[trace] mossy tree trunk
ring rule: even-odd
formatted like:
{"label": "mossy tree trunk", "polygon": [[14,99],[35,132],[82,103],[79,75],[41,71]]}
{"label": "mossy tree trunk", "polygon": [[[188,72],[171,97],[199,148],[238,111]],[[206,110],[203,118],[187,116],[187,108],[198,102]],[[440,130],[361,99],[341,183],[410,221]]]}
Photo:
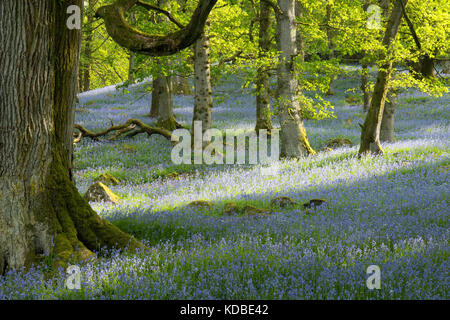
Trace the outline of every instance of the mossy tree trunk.
{"label": "mossy tree trunk", "polygon": [[[262,65],[257,69],[256,84],[256,121],[255,130],[258,135],[260,129],[265,129],[269,131],[273,128],[271,119],[270,104],[270,97],[269,92],[270,88],[268,66]],[[260,1],[260,15],[259,20],[260,24],[259,35],[259,57],[264,58],[270,49],[271,41],[270,34],[270,30],[272,22],[271,15],[271,6],[265,1]]]}
{"label": "mossy tree trunk", "polygon": [[[134,70],[135,72],[135,67],[136,55],[134,52],[130,52],[129,55],[129,60],[128,77],[128,81],[133,82],[135,81]],[[131,14],[130,12],[130,21],[133,25],[134,24],[136,23],[136,19],[135,14],[133,11]]]}
{"label": "mossy tree trunk", "polygon": [[195,88],[193,117],[192,124],[192,130],[194,127],[194,121],[202,121],[202,133],[211,128],[211,109],[213,106],[212,90],[211,85],[210,69],[209,46],[209,41],[207,33],[207,29],[195,43],[194,46],[194,84]]}
{"label": "mossy tree trunk", "polygon": [[70,179],[74,107],[80,50],[80,31],[66,28],[67,8],[70,4],[82,7],[82,0],[41,0],[33,3],[26,0],[2,0],[0,4],[0,40],[2,47],[0,54],[0,79],[9,79],[0,83],[0,274],[8,269],[29,266],[40,254],[48,254],[53,250],[56,256],[55,266],[64,265],[71,256],[80,259],[90,257],[93,250],[103,246],[112,246],[136,248],[142,246],[137,241],[98,216],[81,196]]}
{"label": "mossy tree trunk", "polygon": [[[389,18],[383,40],[383,46],[386,50],[381,56],[382,64],[379,69],[371,101],[370,107],[368,111],[362,128],[360,149],[359,150],[359,154],[375,153],[384,153],[380,143],[380,129],[385,103],[387,90],[389,86],[389,82],[392,70],[392,61],[389,55],[390,46],[397,34],[402,18],[402,6],[400,1],[396,1]],[[404,0],[404,5],[406,6],[408,0]]]}
{"label": "mossy tree trunk", "polygon": [[290,158],[297,158],[315,153],[309,144],[300,111],[299,102],[296,95],[298,83],[294,75],[294,58],[296,55],[296,37],[295,0],[278,0],[278,5],[281,11],[276,13],[277,21],[277,42],[280,53],[277,73],[278,77],[277,102],[281,128],[281,157]]}

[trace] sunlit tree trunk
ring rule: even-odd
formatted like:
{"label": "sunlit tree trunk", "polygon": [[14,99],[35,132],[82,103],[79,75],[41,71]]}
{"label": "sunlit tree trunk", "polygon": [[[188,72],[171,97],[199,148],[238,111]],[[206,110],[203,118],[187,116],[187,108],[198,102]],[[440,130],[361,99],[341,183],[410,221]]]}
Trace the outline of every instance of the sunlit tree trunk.
{"label": "sunlit tree trunk", "polygon": [[8,269],[29,266],[41,255],[53,251],[55,255],[54,266],[64,265],[71,256],[81,259],[93,256],[91,251],[103,246],[125,247],[129,242],[131,249],[140,246],[138,242],[98,216],[81,196],[70,179],[74,113],[74,103],[80,51],[80,30],[70,30],[66,27],[67,7],[74,4],[82,7],[82,1],[41,0],[32,2],[27,0],[1,0],[0,5],[0,42],[2,46],[0,53],[0,79],[9,79],[0,83],[0,270],[0,274]]}
{"label": "sunlit tree trunk", "polygon": [[[380,129],[384,108],[387,90],[389,86],[389,82],[392,70],[392,62],[389,56],[390,45],[396,36],[402,19],[402,10],[400,2],[396,1],[390,15],[383,40],[383,46],[387,52],[381,55],[381,59],[383,62],[379,69],[371,101],[370,107],[367,113],[364,124],[362,128],[360,150],[359,148],[359,154],[375,153],[384,153],[380,143]],[[406,5],[408,1],[404,0],[404,5]]]}
{"label": "sunlit tree trunk", "polygon": [[[331,21],[332,17],[332,8],[333,4],[329,1],[326,6],[326,24],[327,22],[326,31],[328,44],[329,54],[329,60],[332,60],[334,57],[334,46],[332,34],[331,29],[328,25]],[[327,93],[325,94],[330,95],[334,95],[333,84],[334,86],[334,79],[335,75],[331,74],[329,79],[329,83]]]}
{"label": "sunlit tree trunk", "polygon": [[364,61],[363,57],[361,64],[361,69],[362,67],[361,74],[361,89],[363,93],[363,109],[366,113],[368,111],[370,104],[370,95],[369,80],[369,76],[368,63]]}
{"label": "sunlit tree trunk", "polygon": [[278,48],[280,52],[278,70],[277,102],[281,128],[281,157],[292,158],[297,158],[314,153],[309,144],[300,111],[299,104],[296,94],[298,83],[294,75],[294,58],[296,54],[296,37],[295,4],[294,0],[278,0],[278,5],[282,12],[277,12],[277,36]]}
{"label": "sunlit tree trunk", "polygon": [[[266,65],[258,67],[256,79],[256,124],[255,129],[258,134],[260,129],[272,130],[272,124],[270,112],[270,99],[269,92],[270,86],[269,81],[270,77]],[[259,45],[259,57],[264,58],[270,49],[271,41],[269,31],[272,23],[271,18],[271,9],[269,4],[264,1],[260,1],[260,14]]]}
{"label": "sunlit tree trunk", "polygon": [[213,104],[210,73],[209,42],[207,32],[205,27],[205,33],[194,43],[194,83],[195,89],[193,119],[192,128],[194,128],[194,121],[202,121],[202,131],[205,131],[211,127],[211,109]]}
{"label": "sunlit tree trunk", "polygon": [[380,130],[380,141],[385,142],[394,142],[395,139],[394,134],[394,115],[395,111],[396,97],[392,89],[390,89],[387,94],[383,113],[381,125]]}

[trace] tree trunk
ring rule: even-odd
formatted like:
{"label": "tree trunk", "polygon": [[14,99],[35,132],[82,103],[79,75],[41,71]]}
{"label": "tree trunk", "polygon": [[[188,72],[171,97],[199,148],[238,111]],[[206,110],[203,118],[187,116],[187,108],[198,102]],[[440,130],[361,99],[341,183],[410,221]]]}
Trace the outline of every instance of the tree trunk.
{"label": "tree trunk", "polygon": [[[156,98],[158,103],[158,117],[157,126],[170,131],[175,130],[177,126],[173,113],[172,85],[172,76],[161,76],[157,78],[157,91],[158,97]],[[158,0],[158,6],[162,8],[166,7],[170,7],[170,0]],[[158,17],[158,22],[162,23],[168,20],[164,16]]]}
{"label": "tree trunk", "polygon": [[363,93],[363,109],[366,113],[367,112],[370,106],[370,90],[368,82],[369,82],[369,78],[368,63],[364,61],[363,57],[361,64],[362,69],[361,72],[361,89]]}
{"label": "tree trunk", "polygon": [[[301,61],[304,61],[305,57],[305,50],[304,37],[302,34],[302,28],[300,24],[297,28],[296,39],[297,52],[299,57],[300,57]],[[302,3],[298,0],[296,1],[295,2],[295,15],[297,19],[301,19],[303,16],[303,9]]]}
{"label": "tree trunk", "polygon": [[152,81],[152,92],[151,109],[149,115],[149,117],[153,118],[157,118],[159,113],[159,93],[160,89],[159,88],[161,85],[161,78],[159,77]]}
{"label": "tree trunk", "polygon": [[194,106],[192,128],[194,128],[194,121],[202,121],[202,131],[204,132],[211,127],[211,109],[213,104],[210,73],[209,42],[208,37],[204,32],[194,44],[194,83],[195,87]]}
{"label": "tree trunk", "polygon": [[[327,23],[326,30],[329,53],[329,60],[332,60],[334,57],[334,44],[333,42],[331,29],[328,25],[330,22],[332,18],[332,3],[328,2],[326,8],[326,25]],[[325,94],[330,95],[334,95],[333,84],[335,75],[331,74],[329,79],[329,83],[327,93]]]}
{"label": "tree trunk", "polygon": [[396,97],[392,89],[389,89],[386,98],[382,119],[380,130],[380,141],[387,142],[394,142],[395,139],[394,134],[394,118]]}
{"label": "tree trunk", "polygon": [[[383,47],[385,48],[386,52],[381,55],[381,60],[383,63],[379,69],[375,86],[371,101],[370,107],[367,113],[364,124],[362,128],[361,141],[359,152],[359,154],[376,153],[384,153],[380,143],[380,129],[389,82],[392,70],[392,61],[389,55],[390,45],[396,36],[402,19],[402,9],[400,1],[396,1],[388,22],[383,40]],[[405,7],[407,4],[407,0],[405,0]]]}
{"label": "tree trunk", "polygon": [[[130,51],[129,60],[128,79],[129,82],[134,82],[135,80],[134,74],[135,64],[136,55],[135,53]],[[133,11],[130,15],[130,22],[134,25],[136,21],[135,14]]]}
{"label": "tree trunk", "polygon": [[282,11],[277,13],[277,36],[278,48],[280,52],[277,74],[278,76],[277,101],[279,112],[281,131],[281,157],[290,158],[297,158],[315,153],[309,144],[300,111],[299,104],[296,94],[298,83],[294,76],[294,63],[293,59],[296,54],[296,26],[294,4],[294,0],[278,0],[278,5]]}
{"label": "tree trunk", "polygon": [[[263,65],[258,68],[256,79],[256,123],[255,130],[258,135],[260,129],[265,129],[269,131],[273,128],[270,113],[270,96],[269,92],[270,88],[269,80],[270,78],[267,70],[268,66]],[[270,32],[271,22],[271,7],[266,1],[260,1],[260,19],[259,42],[259,57],[262,58],[266,57],[271,45]]]}
{"label": "tree trunk", "polygon": [[62,1],[58,0],[32,2],[24,0],[1,0],[0,5],[0,42],[2,46],[0,53],[0,78],[9,80],[0,82],[0,199],[0,274],[8,269],[29,266],[42,254],[49,254],[52,250],[55,255],[54,266],[63,266],[72,255],[76,259],[83,259],[92,256],[91,250],[97,249],[101,246],[116,246],[135,248],[141,246],[137,241],[98,216],[81,196],[70,179],[74,113],[74,104],[80,49],[80,30],[69,30],[66,26],[67,15],[66,10],[69,5],[83,6],[81,0]]}
{"label": "tree trunk", "polygon": [[85,28],[85,33],[86,37],[84,43],[85,44],[83,53],[85,62],[83,65],[83,91],[90,91],[90,73],[92,56],[92,52],[91,45],[93,37],[93,33],[92,28],[94,11],[93,4],[94,6],[93,0],[88,0],[87,17],[87,28]]}
{"label": "tree trunk", "polygon": [[170,76],[163,76],[158,79],[157,93],[158,95],[157,99],[158,103],[158,117],[157,126],[164,129],[171,131],[175,130],[177,128],[177,124],[174,117],[173,112],[172,86],[172,80]]}

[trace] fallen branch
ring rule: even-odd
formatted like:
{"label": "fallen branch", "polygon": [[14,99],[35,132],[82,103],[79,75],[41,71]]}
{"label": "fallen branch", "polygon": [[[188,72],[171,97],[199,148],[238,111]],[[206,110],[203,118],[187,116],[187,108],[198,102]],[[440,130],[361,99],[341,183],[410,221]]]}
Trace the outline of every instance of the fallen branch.
{"label": "fallen branch", "polygon": [[79,136],[74,140],[74,144],[80,141],[82,137],[88,137],[94,140],[98,140],[98,138],[106,135],[112,132],[117,131],[109,140],[114,140],[123,134],[128,133],[127,136],[133,136],[140,133],[147,133],[149,137],[154,134],[158,134],[163,136],[171,141],[172,139],[172,135],[170,131],[160,128],[152,127],[147,125],[140,120],[136,119],[129,119],[127,122],[121,125],[111,125],[111,127],[99,132],[93,132],[78,124],[74,124],[74,128],[80,132]]}

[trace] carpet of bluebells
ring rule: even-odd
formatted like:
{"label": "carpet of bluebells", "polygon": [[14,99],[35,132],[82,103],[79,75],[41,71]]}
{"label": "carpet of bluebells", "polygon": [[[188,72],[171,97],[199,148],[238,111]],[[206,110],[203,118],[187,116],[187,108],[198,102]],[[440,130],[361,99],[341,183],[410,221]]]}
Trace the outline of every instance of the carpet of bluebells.
{"label": "carpet of bluebells", "polygon": [[[364,114],[359,99],[351,100],[351,95],[358,96],[358,75],[350,69],[336,81],[336,95],[327,98],[334,106],[334,118],[318,121],[306,120],[305,124],[311,145],[319,153],[308,158],[278,162],[279,174],[262,176],[259,165],[176,165],[171,162],[171,142],[160,136],[138,135],[132,138],[120,138],[114,141],[84,139],[76,145],[74,159],[76,184],[81,194],[103,173],[110,173],[122,182],[110,188],[121,198],[120,204],[90,203],[101,216],[148,244],[146,249],[133,254],[101,249],[96,260],[81,264],[82,284],[80,291],[65,288],[66,270],[50,270],[52,255],[47,256],[43,263],[27,271],[15,270],[0,278],[0,299],[449,299],[449,205],[450,93],[436,99],[410,89],[399,94],[396,112],[396,142],[384,144],[385,154],[377,157],[369,156],[360,159],[356,156]],[[151,97],[141,83],[124,92],[111,87],[80,94],[75,121],[94,131],[135,118],[154,125],[154,119],[147,118]],[[213,125],[220,129],[232,129],[237,135],[254,129],[255,99],[247,89],[241,89],[238,77],[218,84],[214,89]],[[325,199],[328,203],[306,213],[300,205],[288,208],[273,208],[272,215],[253,218],[244,215],[228,216],[223,214],[226,203],[269,208],[271,199],[277,196],[287,196],[301,204],[313,198]],[[174,99],[174,111],[179,122],[187,126],[192,123],[193,97],[177,95]],[[366,268],[377,264],[381,270],[381,290],[368,290]],[[355,145],[321,152],[327,140],[337,137],[349,138]],[[195,200],[211,201],[211,209],[186,205]]]}

